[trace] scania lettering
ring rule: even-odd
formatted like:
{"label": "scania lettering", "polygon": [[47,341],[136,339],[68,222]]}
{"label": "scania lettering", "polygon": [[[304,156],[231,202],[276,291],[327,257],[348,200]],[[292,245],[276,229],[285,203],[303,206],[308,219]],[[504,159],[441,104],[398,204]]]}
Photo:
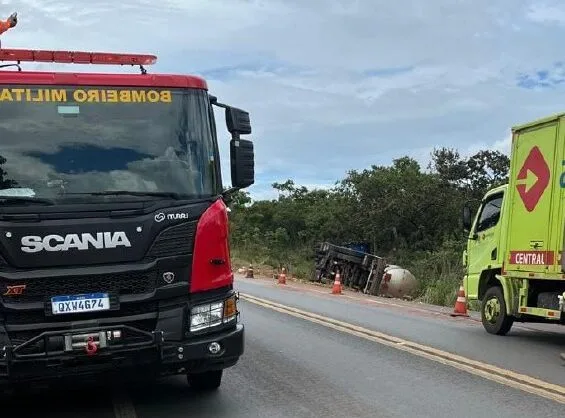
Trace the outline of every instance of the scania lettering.
{"label": "scania lettering", "polygon": [[22,251],[28,253],[33,253],[41,251],[68,251],[71,249],[81,250],[98,249],[110,249],[120,247],[131,247],[131,244],[125,232],[99,232],[94,237],[91,233],[75,234],[70,234],[63,236],[51,234],[44,237],[36,236],[26,236],[21,238]]}
{"label": "scania lettering", "polygon": [[[234,192],[254,184],[254,150],[252,141],[243,137],[252,134],[248,112],[222,103],[209,92],[207,82],[198,76],[175,74],[150,74],[145,67],[157,63],[154,55],[0,49],[0,90],[0,134],[3,143],[0,153],[0,383],[11,387],[15,383],[134,375],[152,378],[183,374],[192,388],[212,390],[220,386],[224,370],[236,364],[244,352],[244,326],[240,318],[228,243],[228,206]],[[29,62],[43,62],[140,66],[140,73],[125,74],[21,71],[21,66]],[[229,139],[231,187],[223,188],[215,110],[224,112]]]}
{"label": "scania lettering", "polygon": [[470,204],[465,205],[463,212],[463,224],[469,232],[467,247],[463,256],[465,268],[464,286],[468,300],[480,300],[483,326],[488,333],[503,335],[509,332],[514,322],[547,322],[561,325],[565,323],[565,254],[564,250],[565,228],[565,211],[562,204],[565,198],[565,188],[562,180],[565,166],[565,114],[559,114],[513,128],[508,184],[498,186],[487,192],[480,203],[477,213],[473,218]]}

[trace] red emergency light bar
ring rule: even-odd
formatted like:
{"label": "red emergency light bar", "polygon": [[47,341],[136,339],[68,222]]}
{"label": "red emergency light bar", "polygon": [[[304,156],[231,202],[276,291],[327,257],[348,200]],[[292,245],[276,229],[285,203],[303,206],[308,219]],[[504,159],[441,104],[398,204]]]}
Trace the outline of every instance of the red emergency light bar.
{"label": "red emergency light bar", "polygon": [[151,65],[156,63],[157,57],[153,55],[143,54],[106,53],[96,52],[66,51],[31,50],[23,49],[0,49],[0,61],[35,62],[69,63],[80,64],[133,65]]}

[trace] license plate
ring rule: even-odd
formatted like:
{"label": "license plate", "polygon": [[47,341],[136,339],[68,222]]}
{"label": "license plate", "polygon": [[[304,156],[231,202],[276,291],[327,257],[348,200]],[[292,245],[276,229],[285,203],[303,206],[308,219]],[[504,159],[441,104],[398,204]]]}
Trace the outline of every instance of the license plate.
{"label": "license plate", "polygon": [[109,295],[105,293],[95,293],[91,294],[76,295],[64,296],[58,296],[51,298],[52,310],[53,314],[66,314],[90,312],[101,311],[110,309],[110,302]]}

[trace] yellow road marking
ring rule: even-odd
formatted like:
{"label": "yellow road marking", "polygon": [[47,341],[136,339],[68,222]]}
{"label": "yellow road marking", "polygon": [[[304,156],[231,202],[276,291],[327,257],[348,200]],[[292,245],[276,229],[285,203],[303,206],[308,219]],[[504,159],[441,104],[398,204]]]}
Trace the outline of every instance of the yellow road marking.
{"label": "yellow road marking", "polygon": [[260,306],[299,318],[372,341],[428,359],[487,379],[498,383],[565,404],[565,387],[540,380],[532,377],[458,355],[372,330],[327,317],[243,293],[239,293],[242,299]]}

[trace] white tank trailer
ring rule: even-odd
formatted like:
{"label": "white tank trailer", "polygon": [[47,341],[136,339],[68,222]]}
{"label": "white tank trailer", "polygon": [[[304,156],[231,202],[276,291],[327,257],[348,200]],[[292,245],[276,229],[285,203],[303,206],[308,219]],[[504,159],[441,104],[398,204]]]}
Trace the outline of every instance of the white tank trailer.
{"label": "white tank trailer", "polygon": [[380,284],[379,295],[387,297],[398,298],[410,298],[418,286],[418,282],[413,274],[408,270],[396,265],[388,265],[384,270],[383,277]]}

